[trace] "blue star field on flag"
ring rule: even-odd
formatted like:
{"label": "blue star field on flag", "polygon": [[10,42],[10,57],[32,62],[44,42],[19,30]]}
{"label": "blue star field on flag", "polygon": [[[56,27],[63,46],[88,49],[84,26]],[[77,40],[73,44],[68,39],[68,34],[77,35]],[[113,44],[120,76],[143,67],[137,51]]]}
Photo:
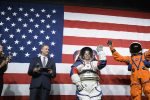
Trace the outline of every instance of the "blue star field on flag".
{"label": "blue star field on flag", "polygon": [[44,44],[48,44],[50,47],[50,52],[49,57],[54,58],[55,62],[61,62],[62,56],[62,50],[63,32],[64,10],[63,6],[57,5],[52,5],[46,4],[48,5],[42,4],[30,4],[12,3],[8,4],[4,3],[1,2],[0,17],[0,41],[3,45],[4,47],[4,51],[7,55],[10,51],[13,57],[12,62],[19,62],[26,63],[30,62],[31,58],[36,57],[34,56],[39,56],[40,52],[40,46]]}

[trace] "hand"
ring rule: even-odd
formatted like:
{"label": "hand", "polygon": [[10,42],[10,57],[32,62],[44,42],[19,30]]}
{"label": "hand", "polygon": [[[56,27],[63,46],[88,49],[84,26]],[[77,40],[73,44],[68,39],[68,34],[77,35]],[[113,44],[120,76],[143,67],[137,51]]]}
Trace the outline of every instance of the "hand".
{"label": "hand", "polygon": [[35,67],[33,70],[33,72],[38,72],[36,73],[40,72],[40,67]]}
{"label": "hand", "polygon": [[52,69],[48,69],[48,73],[51,74],[53,73]]}
{"label": "hand", "polygon": [[107,45],[110,47],[112,47],[112,40],[108,40]]}
{"label": "hand", "polygon": [[101,45],[97,46],[97,50],[96,48],[97,52],[103,51],[103,47],[104,46]]}
{"label": "hand", "polygon": [[6,61],[7,63],[11,61],[12,57],[13,56],[8,56],[6,59]]}
{"label": "hand", "polygon": [[80,92],[82,90],[87,86],[81,82],[77,82],[76,84],[77,88]]}

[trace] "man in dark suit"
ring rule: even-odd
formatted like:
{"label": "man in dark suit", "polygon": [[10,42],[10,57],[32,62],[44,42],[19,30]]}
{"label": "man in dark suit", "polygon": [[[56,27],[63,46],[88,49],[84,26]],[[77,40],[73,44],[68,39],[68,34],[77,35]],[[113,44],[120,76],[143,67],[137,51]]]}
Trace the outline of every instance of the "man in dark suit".
{"label": "man in dark suit", "polygon": [[29,66],[28,73],[28,74],[33,77],[32,78],[30,86],[30,100],[38,100],[38,97],[41,100],[48,100],[49,95],[51,88],[51,78],[54,78],[56,75],[56,70],[55,63],[52,58],[51,60],[48,56],[49,54],[49,46],[47,45],[42,45],[41,50],[41,55],[40,57],[36,57],[33,59],[32,60]]}

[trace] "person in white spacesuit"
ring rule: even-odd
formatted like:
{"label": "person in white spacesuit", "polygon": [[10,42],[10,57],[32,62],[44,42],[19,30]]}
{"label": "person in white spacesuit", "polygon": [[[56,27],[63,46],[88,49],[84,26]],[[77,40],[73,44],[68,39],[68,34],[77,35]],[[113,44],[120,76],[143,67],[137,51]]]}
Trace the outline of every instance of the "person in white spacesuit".
{"label": "person in white spacesuit", "polygon": [[[89,47],[85,47],[80,50],[81,51],[77,51],[74,53],[78,55],[76,56],[75,57],[75,63],[71,66],[71,70],[70,74],[72,81],[76,86],[76,92],[77,100],[101,100],[102,94],[102,92],[99,81],[99,70],[100,70],[105,67],[107,62],[106,60],[106,56],[103,50],[103,48],[102,46],[98,46],[97,48],[97,52]],[[97,59],[95,58],[99,58],[99,60]]]}

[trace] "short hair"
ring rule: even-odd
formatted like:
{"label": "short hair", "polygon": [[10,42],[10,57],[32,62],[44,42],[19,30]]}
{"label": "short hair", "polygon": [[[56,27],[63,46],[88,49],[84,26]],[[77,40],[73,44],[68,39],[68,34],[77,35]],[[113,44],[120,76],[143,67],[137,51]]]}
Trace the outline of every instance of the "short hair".
{"label": "short hair", "polygon": [[4,44],[0,43],[0,44],[3,48],[3,45]]}
{"label": "short hair", "polygon": [[41,47],[41,50],[44,46],[48,46],[49,48],[49,45],[45,44],[44,43]]}

